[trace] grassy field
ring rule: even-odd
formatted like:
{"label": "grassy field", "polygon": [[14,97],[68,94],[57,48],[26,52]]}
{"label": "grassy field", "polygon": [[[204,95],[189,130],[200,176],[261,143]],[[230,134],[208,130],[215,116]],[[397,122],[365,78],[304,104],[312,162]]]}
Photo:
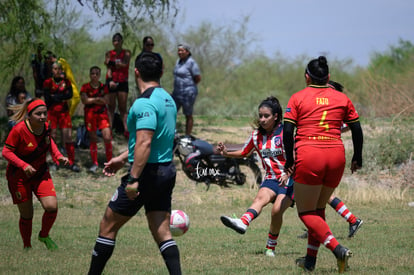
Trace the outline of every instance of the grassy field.
{"label": "grassy field", "polygon": [[[296,238],[304,228],[297,216],[295,207],[286,212],[275,258],[264,257],[264,251],[270,218],[270,206],[266,207],[258,218],[254,221],[245,235],[240,235],[222,225],[219,215],[241,215],[250,204],[257,190],[246,185],[222,187],[213,184],[208,191],[203,183],[196,184],[185,177],[177,162],[178,177],[173,199],[173,209],[183,209],[190,217],[190,229],[184,236],[175,238],[180,249],[183,274],[302,274],[301,270],[294,265],[294,260],[306,253],[306,240]],[[18,228],[18,208],[12,204],[5,179],[5,160],[0,161],[0,274],[87,274],[91,253],[97,235],[99,222],[107,203],[126,169],[112,178],[86,173],[90,163],[89,150],[78,150],[76,155],[83,172],[76,174],[62,168],[52,174],[58,194],[59,211],[57,220],[51,232],[53,238],[59,246],[59,251],[48,251],[36,238],[40,225],[42,210],[39,203],[35,201],[35,215],[33,223],[32,251],[23,251]],[[350,261],[351,270],[347,274],[414,274],[414,208],[407,205],[414,200],[414,193],[406,179],[407,172],[394,174],[387,172],[350,174],[347,170],[342,182],[336,193],[347,205],[353,213],[364,220],[364,225],[353,239],[348,239],[348,224],[328,206],[326,211],[328,224],[340,242],[353,250],[354,256]],[[120,231],[114,253],[105,270],[105,274],[167,274],[166,268],[148,229],[144,215],[140,213]],[[194,134],[211,142],[225,141],[243,143],[250,131],[248,117],[235,120],[196,118]],[[335,274],[337,269],[334,257],[327,249],[321,247],[315,274]],[[115,141],[115,153],[125,149],[125,141],[119,136]],[[344,137],[346,144],[349,143],[349,135]],[[406,171],[412,171],[413,166],[409,166]],[[102,150],[100,159],[105,158]],[[371,134],[367,128],[366,136]]]}

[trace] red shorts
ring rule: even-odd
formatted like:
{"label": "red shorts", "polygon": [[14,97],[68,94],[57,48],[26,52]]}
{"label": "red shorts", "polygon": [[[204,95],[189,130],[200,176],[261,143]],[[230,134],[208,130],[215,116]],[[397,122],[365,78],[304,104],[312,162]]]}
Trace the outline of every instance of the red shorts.
{"label": "red shorts", "polygon": [[54,111],[52,110],[48,110],[48,122],[52,130],[53,129],[57,129],[58,125],[60,129],[71,128],[72,128],[72,124],[71,117],[69,113],[69,111],[61,112]]}
{"label": "red shorts", "polygon": [[96,113],[92,110],[87,110],[84,115],[85,115],[86,130],[94,132],[99,129],[101,130],[106,128],[110,128],[109,119],[109,117],[107,111],[105,111],[101,113]]}
{"label": "red shorts", "polygon": [[13,200],[13,204],[19,204],[27,201],[32,199],[32,192],[39,198],[50,196],[56,197],[56,192],[49,171],[46,171],[41,177],[34,179],[25,179],[21,177],[17,178],[13,174],[7,175],[8,185],[9,190]]}
{"label": "red shorts", "polygon": [[327,147],[318,147],[305,145],[298,148],[297,147],[296,154],[294,181],[302,184],[313,185],[323,185],[329,187],[336,188],[340,183],[345,167],[345,151],[343,146]]}

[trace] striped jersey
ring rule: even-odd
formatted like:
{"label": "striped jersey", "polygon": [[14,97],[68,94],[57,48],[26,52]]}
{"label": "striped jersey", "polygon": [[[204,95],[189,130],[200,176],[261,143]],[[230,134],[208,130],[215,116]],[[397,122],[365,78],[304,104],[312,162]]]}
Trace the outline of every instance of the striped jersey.
{"label": "striped jersey", "polygon": [[280,123],[275,129],[271,135],[264,134],[266,135],[261,134],[258,130],[254,130],[249,138],[246,142],[242,150],[242,155],[244,156],[249,155],[252,151],[256,151],[260,157],[262,162],[262,165],[265,171],[265,179],[275,179],[280,181],[281,176],[285,174],[284,170],[285,160],[285,154],[283,146],[283,124]]}

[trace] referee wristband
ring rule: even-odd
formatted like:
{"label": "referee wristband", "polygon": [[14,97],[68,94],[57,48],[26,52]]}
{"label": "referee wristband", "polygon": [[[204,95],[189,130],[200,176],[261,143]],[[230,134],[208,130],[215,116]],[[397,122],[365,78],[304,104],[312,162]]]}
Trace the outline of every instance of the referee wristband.
{"label": "referee wristband", "polygon": [[139,180],[139,178],[135,178],[130,175],[129,175],[128,179],[127,184],[131,184],[135,182],[138,182]]}

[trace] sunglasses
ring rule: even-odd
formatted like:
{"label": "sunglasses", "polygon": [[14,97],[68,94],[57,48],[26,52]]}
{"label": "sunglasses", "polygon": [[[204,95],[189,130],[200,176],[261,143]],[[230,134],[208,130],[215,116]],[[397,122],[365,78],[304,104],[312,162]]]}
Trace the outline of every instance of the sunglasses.
{"label": "sunglasses", "polygon": [[145,46],[152,47],[154,46],[153,42],[152,44],[148,43],[149,44],[145,44]]}

